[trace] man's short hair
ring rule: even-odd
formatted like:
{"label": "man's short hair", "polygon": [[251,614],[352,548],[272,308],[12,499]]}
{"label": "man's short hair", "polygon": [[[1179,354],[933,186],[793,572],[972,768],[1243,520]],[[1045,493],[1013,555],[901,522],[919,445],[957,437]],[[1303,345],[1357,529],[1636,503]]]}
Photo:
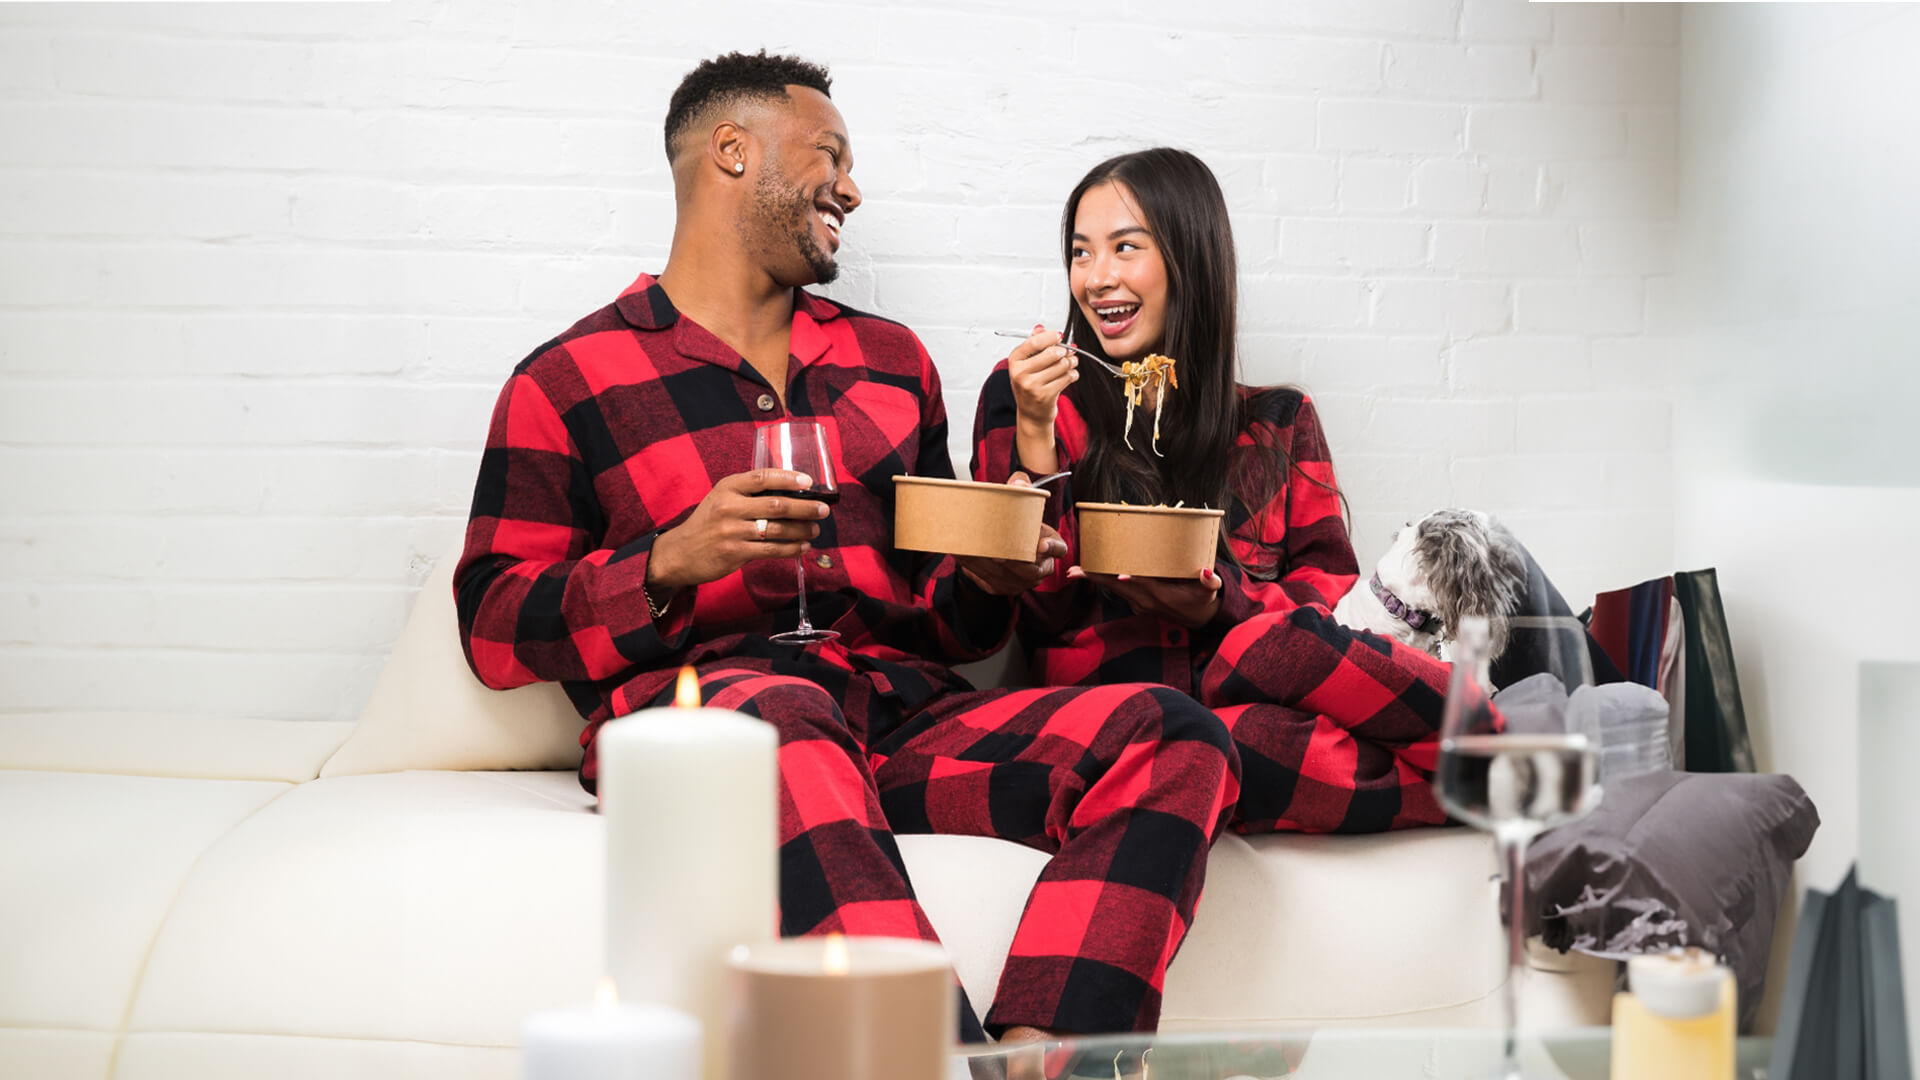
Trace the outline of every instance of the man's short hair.
{"label": "man's short hair", "polygon": [[791,56],[768,54],[764,49],[754,54],[734,52],[701,62],[686,76],[671,97],[665,123],[665,149],[670,162],[674,158],[676,141],[710,108],[756,98],[787,98],[787,85],[805,86],[830,97],[831,78],[826,67]]}

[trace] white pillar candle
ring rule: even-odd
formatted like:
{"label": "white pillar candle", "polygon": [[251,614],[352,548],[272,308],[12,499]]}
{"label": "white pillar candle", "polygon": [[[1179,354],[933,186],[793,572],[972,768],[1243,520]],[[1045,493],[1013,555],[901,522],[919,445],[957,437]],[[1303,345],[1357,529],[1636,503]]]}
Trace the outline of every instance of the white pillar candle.
{"label": "white pillar candle", "polygon": [[599,799],[607,836],[606,964],[625,999],[686,1010],[704,1026],[704,1075],[711,1080],[725,1077],[724,962],[734,946],[768,941],[776,936],[778,901],[777,734],[771,724],[733,711],[698,707],[697,679],[691,669],[683,670],[678,700],[689,704],[642,711],[606,724],[597,738]]}
{"label": "white pillar candle", "polygon": [[775,941],[734,950],[730,960],[729,1051],[733,1080],[944,1080],[957,1042],[958,991],[945,949],[919,940],[832,935]]}
{"label": "white pillar candle", "polygon": [[521,1039],[521,1080],[699,1080],[701,1060],[701,1025],[692,1015],[660,1006],[624,1004],[614,1001],[611,979],[605,979],[598,1002],[594,1006],[551,1010],[535,1014],[524,1023]]}

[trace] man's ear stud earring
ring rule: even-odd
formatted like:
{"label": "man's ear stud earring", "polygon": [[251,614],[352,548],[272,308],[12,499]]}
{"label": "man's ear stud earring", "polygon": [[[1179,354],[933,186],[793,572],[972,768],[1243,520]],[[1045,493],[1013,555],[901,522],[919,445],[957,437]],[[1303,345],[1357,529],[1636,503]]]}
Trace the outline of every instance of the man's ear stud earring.
{"label": "man's ear stud earring", "polygon": [[744,163],[737,161],[734,164],[734,171],[737,173],[744,173]]}

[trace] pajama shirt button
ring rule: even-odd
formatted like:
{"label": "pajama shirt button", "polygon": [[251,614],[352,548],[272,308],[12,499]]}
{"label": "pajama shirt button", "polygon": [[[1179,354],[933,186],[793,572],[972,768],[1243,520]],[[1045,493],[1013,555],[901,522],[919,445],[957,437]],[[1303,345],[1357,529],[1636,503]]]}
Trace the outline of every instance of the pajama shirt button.
{"label": "pajama shirt button", "polygon": [[763,412],[770,412],[775,408],[776,402],[774,397],[770,394],[762,394],[757,399],[756,404],[759,410]]}
{"label": "pajama shirt button", "polygon": [[833,564],[831,556],[823,553],[817,556],[815,560],[816,565],[822,569],[830,569]]}
{"label": "pajama shirt button", "polygon": [[1181,631],[1176,629],[1168,631],[1166,638],[1168,644],[1173,645],[1180,645],[1183,639],[1183,635]]}

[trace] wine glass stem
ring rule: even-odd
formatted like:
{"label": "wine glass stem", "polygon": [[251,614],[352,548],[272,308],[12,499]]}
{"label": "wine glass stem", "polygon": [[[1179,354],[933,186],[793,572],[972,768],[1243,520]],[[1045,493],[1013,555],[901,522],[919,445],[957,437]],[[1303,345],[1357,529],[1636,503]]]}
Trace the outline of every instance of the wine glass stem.
{"label": "wine glass stem", "polygon": [[1503,1034],[1502,1068],[1508,1076],[1518,1076],[1517,1039],[1517,1003],[1518,985],[1526,964],[1525,946],[1526,928],[1525,883],[1524,870],[1529,833],[1518,830],[1496,830],[1495,837],[1503,876],[1508,888],[1508,972],[1501,991]]}
{"label": "wine glass stem", "polygon": [[813,628],[809,617],[807,605],[807,591],[805,573],[805,559],[803,553],[795,558],[799,620],[797,630],[804,632],[811,632]]}

